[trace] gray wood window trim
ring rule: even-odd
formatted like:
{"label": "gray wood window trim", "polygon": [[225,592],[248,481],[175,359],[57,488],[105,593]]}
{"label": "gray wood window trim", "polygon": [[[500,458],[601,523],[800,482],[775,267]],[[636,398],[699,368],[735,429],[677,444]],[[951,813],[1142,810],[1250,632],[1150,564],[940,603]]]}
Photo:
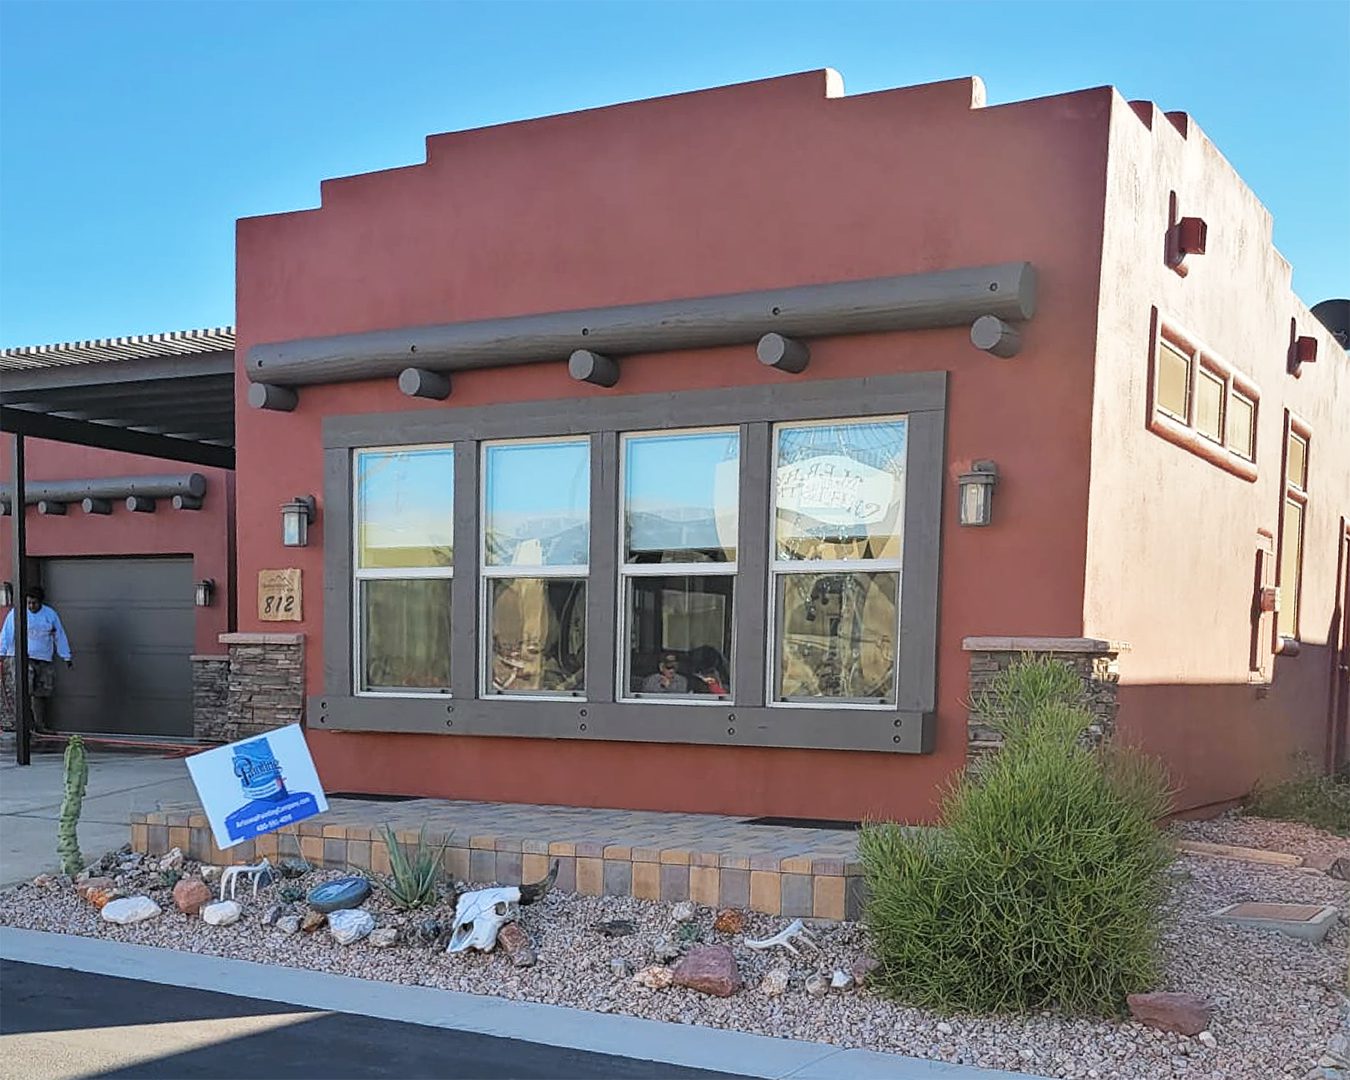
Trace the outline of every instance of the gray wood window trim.
{"label": "gray wood window trim", "polygon": [[[935,702],[941,507],[944,490],[946,373],[924,373],[711,391],[679,392],[325,418],[324,693],[309,698],[308,721],[317,729],[787,747],[917,753],[932,752]],[[763,671],[772,628],[767,626],[769,484],[772,474],[770,424],[781,422],[903,414],[910,418],[899,646],[899,695],[894,710],[766,706]],[[615,702],[618,604],[618,433],[735,424],[742,432],[733,700],[721,706]],[[523,700],[479,696],[478,456],[481,440],[584,434],[592,438],[591,533],[587,607],[586,700]],[[352,691],[353,590],[351,577],[352,453],[357,447],[449,442],[455,445],[455,573],[452,586],[452,697],[443,699],[356,696]]]}

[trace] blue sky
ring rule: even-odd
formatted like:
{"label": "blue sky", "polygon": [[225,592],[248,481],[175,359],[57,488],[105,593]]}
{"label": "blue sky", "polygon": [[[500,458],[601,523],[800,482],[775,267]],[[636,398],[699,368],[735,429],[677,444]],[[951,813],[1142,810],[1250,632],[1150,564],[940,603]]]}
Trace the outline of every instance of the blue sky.
{"label": "blue sky", "polygon": [[1190,112],[1274,213],[1276,243],[1295,267],[1294,285],[1307,303],[1350,293],[1350,3],[1316,3],[697,3],[165,3],[0,1],[0,346],[230,324],[233,320],[233,222],[241,216],[313,206],[321,179],[423,160],[424,135],[821,67],[837,67],[851,93],[978,73],[993,104],[1113,82],[1126,94]]}

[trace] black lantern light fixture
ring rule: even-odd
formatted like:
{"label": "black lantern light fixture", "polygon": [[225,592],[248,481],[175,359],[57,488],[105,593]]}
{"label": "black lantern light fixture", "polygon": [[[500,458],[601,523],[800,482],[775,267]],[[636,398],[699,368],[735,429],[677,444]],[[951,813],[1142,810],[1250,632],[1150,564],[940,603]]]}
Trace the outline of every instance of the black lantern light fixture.
{"label": "black lantern light fixture", "polygon": [[206,578],[196,582],[194,592],[194,602],[196,607],[207,607],[211,606],[215,589],[215,579]]}
{"label": "black lantern light fixture", "polygon": [[308,526],[313,523],[316,511],[316,501],[314,495],[299,495],[282,505],[282,541],[284,546],[293,547],[307,546],[308,538]]}
{"label": "black lantern light fixture", "polygon": [[986,526],[991,523],[993,491],[998,481],[998,469],[995,462],[988,460],[979,460],[972,463],[970,471],[962,474],[958,477],[959,495],[959,521],[962,526]]}
{"label": "black lantern light fixture", "polygon": [[12,582],[8,581],[0,582],[0,607],[12,607],[14,591]]}

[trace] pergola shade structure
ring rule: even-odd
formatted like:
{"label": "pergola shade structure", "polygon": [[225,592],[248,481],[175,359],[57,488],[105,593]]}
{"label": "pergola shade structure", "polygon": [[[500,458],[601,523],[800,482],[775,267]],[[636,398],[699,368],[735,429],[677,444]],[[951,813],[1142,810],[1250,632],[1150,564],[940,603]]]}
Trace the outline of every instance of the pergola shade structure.
{"label": "pergola shade structure", "polygon": [[[32,437],[192,464],[230,469],[234,467],[234,328],[218,328],[0,350],[0,431],[13,434],[12,481],[0,494],[0,503],[12,519],[16,672],[26,669],[26,610],[22,600],[27,588],[26,514],[17,510],[33,503],[39,513],[62,515],[73,502],[92,514],[110,513],[114,499],[123,500],[128,511],[152,511],[156,497],[168,500],[175,509],[199,509],[207,480],[198,473],[38,482],[30,493],[25,485],[24,440]],[[14,679],[18,763],[28,764],[30,735],[27,679]]]}

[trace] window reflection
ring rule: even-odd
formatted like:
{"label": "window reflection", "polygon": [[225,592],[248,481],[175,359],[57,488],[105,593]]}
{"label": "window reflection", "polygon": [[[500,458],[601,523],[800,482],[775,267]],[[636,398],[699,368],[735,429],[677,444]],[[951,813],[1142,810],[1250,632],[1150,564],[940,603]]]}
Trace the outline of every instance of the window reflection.
{"label": "window reflection", "polygon": [[362,691],[406,689],[442,692],[450,689],[451,581],[448,577],[409,580],[387,579],[364,580],[360,583],[362,643]]}
{"label": "window reflection", "polygon": [[776,472],[776,558],[780,560],[825,560],[899,558],[902,527],[907,426],[903,419],[868,421],[779,427],[778,432]]}
{"label": "window reflection", "polygon": [[894,703],[895,687],[898,573],[892,572],[788,573],[777,577],[778,700],[829,699]]}
{"label": "window reflection", "polygon": [[563,442],[498,444],[485,448],[485,511],[484,560],[488,566],[585,566],[589,559],[589,524],[590,448],[588,439]]}
{"label": "window reflection", "polygon": [[728,696],[731,692],[730,667],[734,579],[731,575],[705,576],[633,577],[628,579],[629,646],[627,692],[641,696],[698,695]]}
{"label": "window reflection", "polygon": [[731,562],[736,558],[739,463],[739,437],[735,431],[641,435],[625,437],[624,484],[624,517],[627,560],[640,563]]}
{"label": "window reflection", "polygon": [[586,584],[583,579],[559,577],[497,578],[489,579],[490,693],[580,693],[584,688],[585,621]]}
{"label": "window reflection", "polygon": [[360,452],[357,461],[357,542],[358,568],[402,568],[447,567],[453,564],[453,452],[450,446],[408,450]]}

